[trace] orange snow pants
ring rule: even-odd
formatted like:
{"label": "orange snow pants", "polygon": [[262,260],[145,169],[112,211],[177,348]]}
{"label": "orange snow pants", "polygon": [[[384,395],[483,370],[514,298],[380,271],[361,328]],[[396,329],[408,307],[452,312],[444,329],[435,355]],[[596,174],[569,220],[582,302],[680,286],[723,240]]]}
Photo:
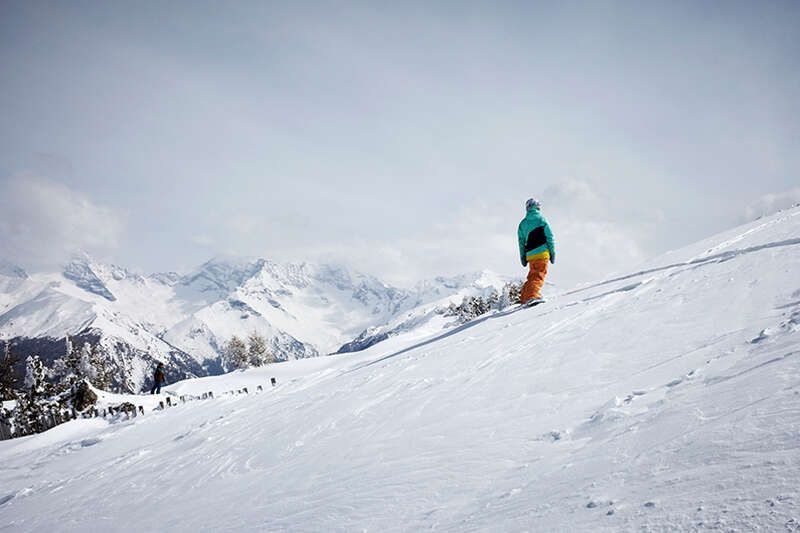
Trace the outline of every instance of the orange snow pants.
{"label": "orange snow pants", "polygon": [[529,300],[533,298],[541,298],[541,290],[543,286],[547,272],[549,259],[545,258],[542,259],[536,259],[529,261],[529,272],[526,281],[521,290],[520,297],[520,302],[524,304]]}

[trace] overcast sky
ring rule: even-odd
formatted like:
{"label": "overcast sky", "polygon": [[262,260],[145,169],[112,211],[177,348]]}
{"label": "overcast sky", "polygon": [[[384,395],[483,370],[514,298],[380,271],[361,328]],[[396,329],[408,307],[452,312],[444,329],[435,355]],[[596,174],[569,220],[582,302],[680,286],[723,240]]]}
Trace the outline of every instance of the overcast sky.
{"label": "overcast sky", "polygon": [[335,260],[403,286],[424,277],[484,269],[521,276],[515,233],[526,197],[539,197],[557,239],[558,261],[550,279],[563,286],[624,269],[649,256],[694,241],[768,211],[800,201],[800,2],[282,2],[41,2],[0,1],[0,257],[34,270],[54,267],[77,249],[144,272],[188,269],[217,254],[250,255],[279,260]]}

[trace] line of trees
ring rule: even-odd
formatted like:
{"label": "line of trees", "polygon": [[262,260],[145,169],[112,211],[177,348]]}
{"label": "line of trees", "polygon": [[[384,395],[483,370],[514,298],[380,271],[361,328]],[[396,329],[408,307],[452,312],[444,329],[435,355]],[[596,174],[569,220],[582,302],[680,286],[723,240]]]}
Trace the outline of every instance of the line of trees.
{"label": "line of trees", "polygon": [[74,346],[69,337],[66,337],[66,355],[54,361],[51,376],[63,389],[71,388],[74,384],[82,380],[88,380],[96,387],[107,391],[111,385],[112,375],[108,370],[103,355],[98,346],[85,342],[80,347]]}
{"label": "line of trees", "polygon": [[458,322],[463,323],[489,312],[493,310],[501,310],[512,305],[519,303],[522,284],[521,282],[509,282],[499,292],[494,288],[487,294],[483,296],[469,296],[464,298],[460,304],[451,303],[445,312],[445,316],[453,316],[458,317]]}
{"label": "line of trees", "polygon": [[276,362],[276,358],[274,354],[268,347],[268,343],[264,337],[255,332],[251,332],[246,339],[242,339],[234,335],[224,347],[223,360],[223,366],[227,371],[252,367],[257,367]]}
{"label": "line of trees", "polygon": [[[23,384],[19,386],[15,371],[20,361],[9,341],[4,342],[0,351],[0,402],[13,402],[6,409],[0,403],[0,417],[13,434],[18,436],[40,432],[52,426],[52,420],[47,420],[55,413],[80,411],[88,406],[83,399],[88,395],[92,397],[91,386],[105,390],[110,388],[113,376],[106,362],[102,347],[87,341],[77,344],[67,335],[63,355],[54,360],[49,367],[37,354],[26,358]],[[276,358],[265,338],[253,331],[244,340],[234,335],[225,346],[223,354],[223,366],[226,371],[244,368],[261,366],[275,362]]]}
{"label": "line of trees", "polygon": [[[91,386],[105,390],[110,388],[113,376],[106,362],[102,347],[87,341],[77,344],[67,335],[63,355],[54,360],[49,367],[38,355],[30,355],[25,361],[24,379],[21,388],[14,373],[20,361],[9,341],[4,342],[0,351],[0,402],[13,402],[7,407],[0,406],[0,417],[13,434],[18,436],[40,432],[52,426],[53,413],[80,411],[88,406],[82,399],[91,394]],[[244,340],[234,335],[224,347],[223,367],[227,370],[261,366],[275,362],[276,357],[269,347],[267,339],[253,331]]]}
{"label": "line of trees", "polygon": [[19,435],[39,432],[50,426],[44,421],[51,413],[74,409],[73,399],[79,391],[84,392],[89,389],[88,382],[99,388],[108,388],[111,383],[111,375],[108,371],[100,348],[87,342],[77,347],[67,336],[64,355],[54,361],[52,367],[48,367],[38,355],[30,355],[25,362],[25,371],[22,389],[17,388],[14,376],[14,368],[19,359],[14,354],[8,340],[4,343],[0,365],[0,400],[14,402],[13,408],[0,408],[0,415],[11,427],[14,434]]}

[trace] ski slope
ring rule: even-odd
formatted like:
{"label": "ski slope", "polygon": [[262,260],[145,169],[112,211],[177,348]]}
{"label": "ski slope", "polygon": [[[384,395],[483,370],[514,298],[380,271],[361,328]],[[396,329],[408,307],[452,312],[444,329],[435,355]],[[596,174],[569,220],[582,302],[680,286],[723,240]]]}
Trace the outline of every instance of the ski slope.
{"label": "ski slope", "polygon": [[[800,209],[795,207],[654,260],[637,272],[549,297],[547,305],[486,317],[434,337],[397,336],[360,353],[288,362],[268,368],[176,383],[168,389],[175,394],[195,394],[263,384],[264,392],[191,403],[133,419],[74,421],[39,435],[0,443],[0,529],[12,531],[198,531],[631,531],[800,531]],[[277,376],[278,387],[266,387],[270,376]]]}

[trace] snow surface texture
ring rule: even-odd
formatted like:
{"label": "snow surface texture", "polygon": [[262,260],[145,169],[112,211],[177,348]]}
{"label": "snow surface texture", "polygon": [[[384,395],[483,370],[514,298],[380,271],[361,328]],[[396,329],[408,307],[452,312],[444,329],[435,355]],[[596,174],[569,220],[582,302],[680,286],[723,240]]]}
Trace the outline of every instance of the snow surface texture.
{"label": "snow surface texture", "polygon": [[[133,419],[72,421],[40,435],[0,442],[0,529],[16,530],[271,531],[686,531],[797,531],[800,521],[800,209],[792,209],[659,259],[638,273],[561,294],[549,294],[546,305],[494,315],[428,338],[393,337],[360,353],[294,361],[266,368],[177,383],[168,389],[177,395],[265,384],[264,392],[190,403]],[[266,385],[274,374],[278,387]]]}
{"label": "snow surface texture", "polygon": [[374,278],[339,266],[304,263],[281,264],[263,260],[213,259],[188,275],[160,274],[143,277],[118,266],[96,263],[86,255],[69,263],[61,273],[31,275],[10,265],[0,265],[0,339],[51,337],[55,339],[90,331],[100,342],[121,377],[117,380],[130,390],[139,390],[151,372],[155,359],[165,362],[170,371],[186,377],[219,372],[222,348],[234,334],[244,338],[253,331],[267,338],[270,350],[280,360],[312,357],[333,352],[368,328],[380,326],[421,306],[432,314],[431,302],[444,305],[468,295],[479,294],[491,286],[500,288],[506,280],[485,272],[454,278],[438,278],[408,290],[395,289]]}

